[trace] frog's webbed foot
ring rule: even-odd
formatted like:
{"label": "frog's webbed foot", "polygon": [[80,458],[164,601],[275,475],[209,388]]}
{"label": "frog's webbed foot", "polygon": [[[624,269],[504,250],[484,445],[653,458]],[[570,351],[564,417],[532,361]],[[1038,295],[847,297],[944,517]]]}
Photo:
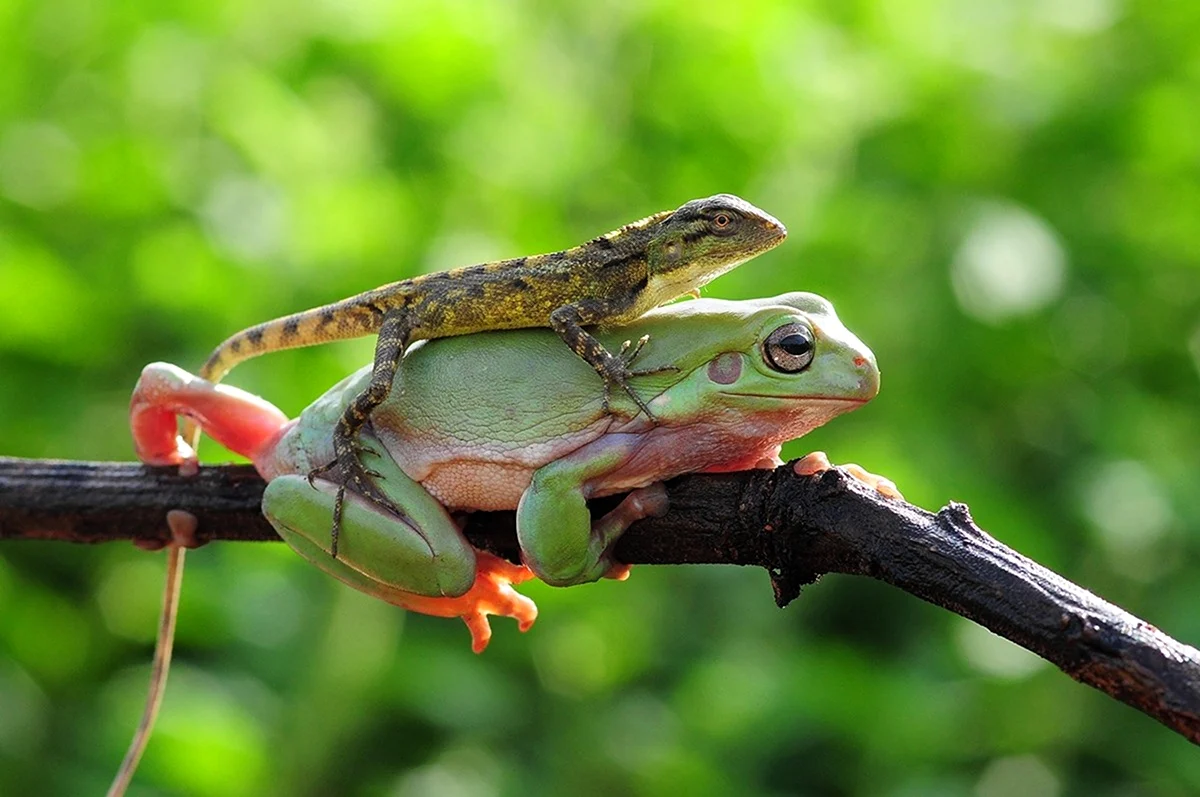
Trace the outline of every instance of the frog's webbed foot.
{"label": "frog's webbed foot", "polygon": [[532,571],[473,548],[463,536],[457,523],[439,502],[392,461],[382,458],[373,464],[386,475],[379,485],[395,504],[405,507],[407,519],[401,520],[351,492],[346,496],[344,521],[346,532],[341,557],[331,558],[330,519],[337,489],[335,481],[319,479],[314,490],[301,473],[272,478],[263,495],[263,512],[293,550],[326,572],[358,590],[406,609],[442,617],[461,617],[472,633],[474,650],[482,651],[491,635],[487,614],[514,617],[525,631],[537,616],[536,606],[511,586],[529,579]]}
{"label": "frog's webbed foot", "polygon": [[405,598],[402,605],[409,609],[436,616],[461,617],[471,633],[473,652],[480,653],[488,646],[492,633],[487,615],[514,617],[521,632],[529,630],[537,616],[537,608],[532,600],[513,589],[513,585],[529,580],[534,575],[527,567],[510,563],[506,560],[484,551],[476,551],[476,579],[467,592],[458,597],[437,597],[411,596]]}
{"label": "frog's webbed foot", "polygon": [[[849,463],[838,466],[846,471],[854,478],[874,489],[881,495],[888,498],[903,500],[903,496],[893,481],[887,478],[867,471],[857,464]],[[817,451],[809,454],[794,463],[793,470],[797,475],[806,476],[815,475],[830,469],[834,467],[824,452]]]}
{"label": "frog's webbed foot", "polygon": [[[606,414],[610,412],[611,393],[613,386],[620,387],[634,402],[652,423],[657,423],[656,418],[642,399],[628,382],[632,378],[668,372],[678,372],[678,368],[672,365],[643,369],[634,369],[630,368],[649,339],[649,335],[643,335],[636,342],[625,340],[616,356],[605,352],[610,359],[604,362],[604,367],[598,369],[604,381],[603,408]],[[610,361],[613,365],[608,367]]]}

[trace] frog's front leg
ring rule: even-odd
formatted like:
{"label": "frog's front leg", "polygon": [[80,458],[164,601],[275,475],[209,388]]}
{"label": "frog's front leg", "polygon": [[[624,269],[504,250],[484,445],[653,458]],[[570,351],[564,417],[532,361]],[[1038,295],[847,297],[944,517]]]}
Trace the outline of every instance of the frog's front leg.
{"label": "frog's front leg", "polygon": [[[894,482],[887,478],[870,472],[855,463],[845,463],[839,466],[857,480],[876,490],[879,494],[885,497],[903,500],[903,496]],[[802,476],[812,476],[823,472],[835,467],[823,451],[815,451],[794,462],[793,469],[796,474]]]}
{"label": "frog's front leg", "polygon": [[[363,463],[382,477],[375,483],[391,503],[405,512],[403,518],[350,491],[343,502],[342,527],[350,532],[341,536],[338,559],[331,556],[331,524],[339,486],[319,478],[310,483],[305,475],[282,476],[271,481],[264,494],[263,513],[289,545],[316,566],[358,590],[410,610],[438,616],[463,618],[472,634],[474,651],[482,652],[491,637],[487,614],[514,617],[523,631],[529,628],[538,614],[534,603],[511,588],[533,576],[528,569],[476,550],[466,541],[452,518],[434,498],[387,457],[364,452]],[[385,451],[380,443],[364,434],[372,450]]]}
{"label": "frog's front leg", "polygon": [[563,459],[548,464],[536,472],[517,508],[517,527],[519,542],[527,564],[539,578],[553,585],[564,586],[594,581],[604,576],[623,578],[629,570],[612,559],[611,550],[618,538],[632,523],[645,517],[663,515],[669,507],[665,489],[658,483],[633,491],[614,509],[593,523],[586,502],[592,495],[591,482],[625,463],[642,442],[636,435],[611,435]]}

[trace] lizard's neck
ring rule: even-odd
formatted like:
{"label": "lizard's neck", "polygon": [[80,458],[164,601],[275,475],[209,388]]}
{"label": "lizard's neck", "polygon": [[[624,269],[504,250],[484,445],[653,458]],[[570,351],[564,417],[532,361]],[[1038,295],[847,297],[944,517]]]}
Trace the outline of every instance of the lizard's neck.
{"label": "lizard's neck", "polygon": [[661,221],[671,215],[671,211],[664,211],[623,226],[608,233],[599,236],[571,251],[579,253],[584,259],[603,264],[647,257],[648,248]]}

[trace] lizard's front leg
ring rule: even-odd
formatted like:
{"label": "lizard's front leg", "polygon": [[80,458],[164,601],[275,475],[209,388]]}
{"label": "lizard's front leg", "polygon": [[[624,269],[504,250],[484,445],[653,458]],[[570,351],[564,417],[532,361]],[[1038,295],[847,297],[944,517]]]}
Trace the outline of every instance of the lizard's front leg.
{"label": "lizard's front leg", "polygon": [[620,388],[628,395],[651,422],[655,422],[655,417],[645,402],[627,381],[633,377],[675,369],[671,366],[643,371],[633,370],[629,367],[638,354],[648,338],[642,337],[632,349],[626,344],[618,355],[612,354],[593,336],[583,328],[613,314],[617,310],[601,300],[587,300],[579,303],[558,308],[550,315],[550,325],[575,353],[595,369],[604,382],[604,405],[607,412],[610,389],[615,385]]}
{"label": "lizard's front leg", "polygon": [[348,485],[369,501],[391,512],[402,520],[408,519],[405,512],[394,504],[372,479],[376,474],[366,469],[359,459],[360,447],[356,441],[357,435],[369,418],[373,410],[385,401],[390,393],[399,363],[411,338],[413,328],[410,314],[403,310],[394,310],[386,314],[380,329],[374,359],[371,379],[366,389],[347,406],[336,427],[333,440],[335,459],[328,464],[311,472],[308,477],[310,482],[320,474],[332,472],[338,485],[332,521],[330,553],[336,560],[345,494]]}

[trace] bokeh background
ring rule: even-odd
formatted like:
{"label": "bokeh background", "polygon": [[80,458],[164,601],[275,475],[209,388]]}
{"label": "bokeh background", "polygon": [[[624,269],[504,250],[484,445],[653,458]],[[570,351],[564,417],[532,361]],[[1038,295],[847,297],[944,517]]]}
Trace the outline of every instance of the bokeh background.
{"label": "bokeh background", "polygon": [[[128,461],[127,396],[142,364],[157,359],[195,368],[220,339],[250,324],[424,271],[565,247],[695,196],[735,191],[780,217],[792,231],[789,243],[712,284],[706,294],[737,299],[805,288],[825,295],[876,353],[885,376],[879,399],[784,451],[793,457],[815,447],[893,477],[914,502],[933,509],[959,499],[1000,539],[1191,644],[1200,635],[1200,4],[1103,0],[854,0],[847,2],[640,0],[570,4],[457,0],[99,3],[82,0],[6,0],[0,14],[0,454]],[[138,795],[889,795],[1186,795],[1200,791],[1200,756],[1188,742],[965,620],[870,580],[827,577],[786,610],[775,609],[765,573],[731,568],[638,568],[629,581],[558,590],[528,585],[543,614],[528,636],[502,621],[485,656],[473,656],[461,623],[407,615],[331,582],[280,546],[218,544],[190,555],[175,664],[159,725],[132,792]],[[162,581],[162,556],[120,546],[8,543],[0,551],[0,794],[101,794],[119,761],[141,708]],[[294,412],[371,355],[370,340],[264,357],[239,368],[231,380]]]}

